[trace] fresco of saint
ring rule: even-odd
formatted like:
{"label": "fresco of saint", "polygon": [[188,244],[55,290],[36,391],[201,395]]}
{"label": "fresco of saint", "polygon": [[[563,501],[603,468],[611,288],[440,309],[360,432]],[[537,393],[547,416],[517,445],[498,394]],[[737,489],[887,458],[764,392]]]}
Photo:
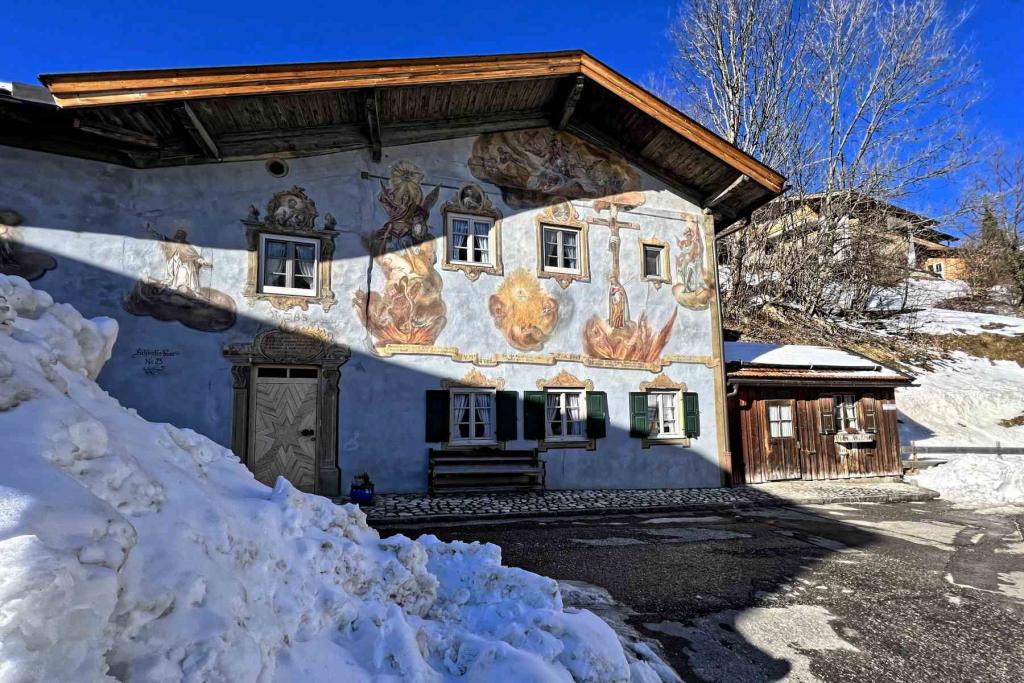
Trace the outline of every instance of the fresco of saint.
{"label": "fresco of saint", "polygon": [[684,222],[683,236],[677,240],[679,251],[676,261],[676,283],[672,287],[673,294],[679,304],[690,309],[699,310],[707,308],[711,297],[710,280],[707,271],[704,245],[699,223],[696,219],[690,218]]}

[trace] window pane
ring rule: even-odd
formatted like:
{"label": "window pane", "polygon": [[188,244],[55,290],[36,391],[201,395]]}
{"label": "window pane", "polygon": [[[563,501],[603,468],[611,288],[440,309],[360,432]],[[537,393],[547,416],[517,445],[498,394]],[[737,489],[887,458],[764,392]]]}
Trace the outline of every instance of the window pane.
{"label": "window pane", "polygon": [[573,392],[565,393],[566,430],[565,435],[582,436],[583,432],[583,428],[582,417],[580,407],[580,394]]}
{"label": "window pane", "polygon": [[311,277],[296,275],[294,279],[293,287],[296,289],[309,290],[313,290],[313,278]]}
{"label": "window pane", "polygon": [[281,273],[268,272],[265,273],[264,284],[268,286],[279,287],[287,287],[287,282],[285,274]]}
{"label": "window pane", "polygon": [[776,422],[779,418],[779,405],[769,405],[768,409],[769,411],[769,419]]}
{"label": "window pane", "polygon": [[784,404],[779,407],[779,414],[781,419],[788,420],[792,420],[792,406],[789,404]]}
{"label": "window pane", "polygon": [[787,421],[781,423],[781,435],[784,437],[792,437],[793,435],[792,422]]}
{"label": "window pane", "polygon": [[771,437],[776,438],[780,436],[780,424],[777,422],[770,422],[770,431]]}
{"label": "window pane", "polygon": [[476,438],[485,438],[490,436],[491,412],[491,402],[492,398],[490,394],[477,393],[473,394],[475,407],[475,419],[476,423],[475,434]]}
{"label": "window pane", "polygon": [[644,249],[644,271],[646,276],[661,276],[661,251],[659,248],[646,246]]}
{"label": "window pane", "polygon": [[300,260],[312,263],[315,259],[315,247],[310,244],[301,244],[295,243],[295,257]]}
{"label": "window pane", "polygon": [[451,223],[452,227],[452,250],[451,259],[458,260],[464,261],[468,260],[468,246],[469,222],[464,219],[453,218]]}
{"label": "window pane", "polygon": [[547,421],[549,428],[549,433],[553,436],[560,436],[562,433],[562,415],[560,401],[561,395],[556,393],[550,393],[546,395],[547,407]]}
{"label": "window pane", "polygon": [[559,267],[558,239],[556,231],[548,229],[544,229],[544,243],[545,265],[549,267]]}
{"label": "window pane", "polygon": [[287,243],[281,241],[271,240],[265,240],[265,254],[267,257],[284,258],[287,256]]}
{"label": "window pane", "polygon": [[576,270],[578,261],[577,240],[578,234],[574,231],[567,231],[562,231],[563,245],[563,267]]}

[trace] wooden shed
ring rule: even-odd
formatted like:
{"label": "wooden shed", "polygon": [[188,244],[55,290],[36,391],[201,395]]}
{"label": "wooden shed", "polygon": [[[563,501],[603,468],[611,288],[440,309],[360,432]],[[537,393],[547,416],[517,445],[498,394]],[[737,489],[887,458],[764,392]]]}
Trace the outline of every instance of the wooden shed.
{"label": "wooden shed", "polygon": [[814,346],[774,345],[733,342],[726,345],[729,422],[735,484],[774,481],[843,479],[902,475],[895,395],[895,388],[913,384],[909,376],[848,351]]}

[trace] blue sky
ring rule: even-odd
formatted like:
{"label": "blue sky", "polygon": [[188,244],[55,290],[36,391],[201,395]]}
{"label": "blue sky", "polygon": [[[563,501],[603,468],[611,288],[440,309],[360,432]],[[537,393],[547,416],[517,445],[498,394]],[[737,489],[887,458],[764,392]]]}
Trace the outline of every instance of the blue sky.
{"label": "blue sky", "polygon": [[[672,51],[665,30],[676,6],[676,0],[500,2],[449,0],[445,2],[371,1],[322,3],[283,2],[145,1],[72,2],[49,0],[21,0],[7,3],[4,12],[4,37],[0,44],[0,79],[35,83],[38,74],[49,72],[312,61],[511,52],[582,48],[632,79],[645,83],[667,63]],[[978,0],[963,36],[973,45],[981,70],[985,97],[973,112],[982,141],[1001,139],[1019,148],[1024,140],[1024,0]],[[945,205],[955,189],[947,186],[910,200],[921,211]],[[951,9],[968,4],[949,0]]]}

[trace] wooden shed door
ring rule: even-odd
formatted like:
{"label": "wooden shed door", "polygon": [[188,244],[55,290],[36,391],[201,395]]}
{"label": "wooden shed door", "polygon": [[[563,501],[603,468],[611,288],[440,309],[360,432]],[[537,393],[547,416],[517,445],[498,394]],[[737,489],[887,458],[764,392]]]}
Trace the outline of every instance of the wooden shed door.
{"label": "wooden shed door", "polygon": [[278,476],[283,476],[301,491],[313,492],[316,479],[316,455],[318,387],[318,370],[313,368],[262,366],[255,369],[255,386],[252,423],[253,431],[251,460],[255,477],[264,484],[274,486]]}
{"label": "wooden shed door", "polygon": [[768,428],[768,479],[772,481],[796,479],[801,479],[801,470],[797,445],[797,431],[794,400],[767,400],[765,406]]}

